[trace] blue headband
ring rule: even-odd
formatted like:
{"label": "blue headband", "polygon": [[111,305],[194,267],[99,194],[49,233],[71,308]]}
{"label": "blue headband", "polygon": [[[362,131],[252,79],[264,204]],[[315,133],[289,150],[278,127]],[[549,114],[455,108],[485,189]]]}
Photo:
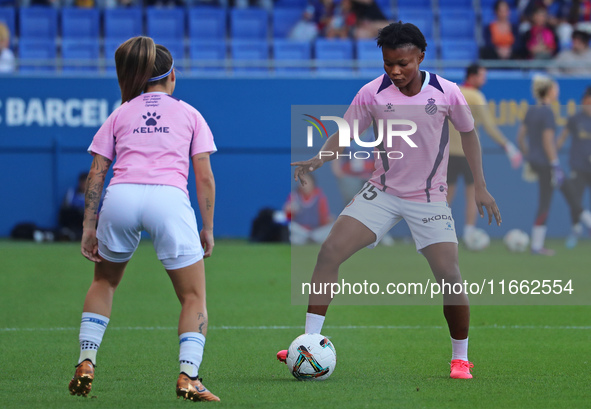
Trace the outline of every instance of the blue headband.
{"label": "blue headband", "polygon": [[165,73],[159,76],[153,77],[148,80],[148,82],[153,82],[158,81],[168,76],[172,71],[174,67],[174,59],[172,62],[171,68]]}

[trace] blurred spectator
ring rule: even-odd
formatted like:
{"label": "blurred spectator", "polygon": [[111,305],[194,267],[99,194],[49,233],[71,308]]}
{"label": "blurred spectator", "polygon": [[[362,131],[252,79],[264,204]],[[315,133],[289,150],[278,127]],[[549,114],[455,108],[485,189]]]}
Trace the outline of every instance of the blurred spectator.
{"label": "blurred spectator", "polygon": [[387,19],[375,1],[376,0],[351,0],[352,10],[356,17],[356,26],[354,36],[357,39],[374,39],[377,37],[378,31],[389,23]]}
{"label": "blurred spectator", "polygon": [[88,173],[84,172],[79,175],[77,186],[68,189],[61,207],[59,215],[59,236],[64,239],[68,239],[72,241],[80,240],[82,236],[82,223],[84,218],[85,200],[85,192]]}
{"label": "blurred spectator", "polygon": [[518,36],[517,26],[513,25],[510,20],[510,16],[511,10],[507,1],[499,0],[494,4],[494,10],[496,17],[488,26],[484,28],[484,37],[485,45],[481,53],[483,59],[508,59],[512,58],[514,54],[514,50]]}
{"label": "blurred spectator", "polygon": [[562,50],[557,56],[555,60],[558,67],[552,71],[555,73],[560,73],[572,75],[587,75],[591,74],[591,50],[589,47],[589,43],[590,37],[588,33],[579,30],[575,30],[572,35],[572,48],[569,50]]}
{"label": "blurred spectator", "polygon": [[4,23],[0,22],[0,73],[9,73],[14,72],[15,68],[15,59],[14,55],[12,51],[9,47],[10,41],[10,34],[8,28]]}
{"label": "blurred spectator", "polygon": [[330,19],[326,30],[325,37],[330,38],[348,38],[353,35],[353,31],[357,21],[357,18],[355,14],[352,10],[352,0],[342,0],[340,5],[336,6],[334,14]]}
{"label": "blurred spectator", "polygon": [[591,22],[591,0],[572,0],[568,18],[571,24],[575,24],[581,22]]}
{"label": "blurred spectator", "polygon": [[288,37],[293,40],[307,41],[311,41],[315,39],[319,34],[318,27],[314,20],[314,7],[309,4],[304,11],[302,17],[296,24],[291,31]]}
{"label": "blurred spectator", "polygon": [[317,187],[313,175],[307,174],[301,178],[306,183],[303,185],[298,185],[297,189],[289,195],[287,202],[284,207],[286,213],[291,221],[290,226],[290,236],[292,244],[304,244],[310,241],[317,243],[323,243],[332,228],[332,218],[330,214],[327,198],[320,188]]}
{"label": "blurred spectator", "polygon": [[531,17],[531,27],[524,35],[523,41],[524,49],[523,53],[526,58],[537,59],[551,59],[558,51],[559,45],[558,38],[554,30],[548,25],[548,16],[545,8],[539,6],[533,13]]}

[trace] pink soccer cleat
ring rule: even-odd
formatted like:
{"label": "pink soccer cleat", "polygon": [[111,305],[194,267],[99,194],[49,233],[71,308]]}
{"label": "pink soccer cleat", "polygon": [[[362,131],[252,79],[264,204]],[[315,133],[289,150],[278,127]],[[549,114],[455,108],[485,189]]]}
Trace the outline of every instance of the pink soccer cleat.
{"label": "pink soccer cleat", "polygon": [[457,379],[469,379],[473,378],[472,374],[470,373],[470,369],[474,367],[474,364],[468,361],[457,359],[451,361],[450,370],[450,378]]}
{"label": "pink soccer cleat", "polygon": [[282,350],[277,353],[277,359],[281,362],[286,363],[287,355],[288,355],[288,351],[286,350]]}

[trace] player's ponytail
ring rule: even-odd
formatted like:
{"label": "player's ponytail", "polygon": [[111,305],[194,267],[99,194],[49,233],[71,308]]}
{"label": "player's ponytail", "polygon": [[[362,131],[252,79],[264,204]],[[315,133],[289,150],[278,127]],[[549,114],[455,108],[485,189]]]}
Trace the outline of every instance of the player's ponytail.
{"label": "player's ponytail", "polygon": [[121,91],[122,104],[140,95],[145,89],[149,79],[151,78],[156,57],[156,46],[151,38],[142,36],[138,36],[130,39],[119,46],[115,53],[115,60],[118,80]]}

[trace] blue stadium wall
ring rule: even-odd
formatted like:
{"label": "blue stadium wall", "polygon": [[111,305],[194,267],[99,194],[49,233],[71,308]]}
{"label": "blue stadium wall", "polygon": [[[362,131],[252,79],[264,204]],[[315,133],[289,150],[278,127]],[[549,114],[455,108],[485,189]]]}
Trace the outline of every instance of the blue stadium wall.
{"label": "blue stadium wall", "polygon": [[[290,105],[348,104],[367,79],[204,79],[180,77],[175,95],[191,104],[203,113],[215,136],[218,152],[211,157],[218,188],[215,225],[217,235],[223,237],[248,237],[252,220],[262,207],[281,208],[292,186],[290,159]],[[17,76],[0,78],[0,163],[4,164],[0,177],[0,237],[8,236],[13,226],[20,222],[32,222],[45,227],[55,227],[60,202],[68,187],[75,185],[79,173],[89,168],[91,157],[86,150],[102,121],[118,104],[119,94],[116,78],[46,78]],[[512,170],[504,153],[487,136],[483,135],[484,167],[489,189],[497,199],[503,215],[503,227],[487,227],[483,221],[478,224],[496,238],[511,228],[529,230],[534,216],[537,186],[522,180],[520,171]],[[519,114],[519,104],[532,103],[529,80],[520,79],[491,80],[483,89],[489,100],[497,104],[497,115],[502,128],[511,139],[515,140]],[[550,236],[565,236],[569,228],[568,212],[563,198],[557,193],[553,200],[549,226]],[[561,90],[560,102],[573,108],[589,80],[560,80]],[[332,212],[338,215],[343,205],[328,166],[319,173],[319,182],[330,198]],[[464,208],[463,191],[461,187],[453,207],[456,225],[461,232]],[[192,201],[196,204],[194,184],[190,178],[189,187]],[[395,235],[408,235],[407,226],[398,228]],[[563,108],[558,120],[559,125],[563,125],[567,109]],[[564,148],[561,156],[563,164],[568,163]]]}

